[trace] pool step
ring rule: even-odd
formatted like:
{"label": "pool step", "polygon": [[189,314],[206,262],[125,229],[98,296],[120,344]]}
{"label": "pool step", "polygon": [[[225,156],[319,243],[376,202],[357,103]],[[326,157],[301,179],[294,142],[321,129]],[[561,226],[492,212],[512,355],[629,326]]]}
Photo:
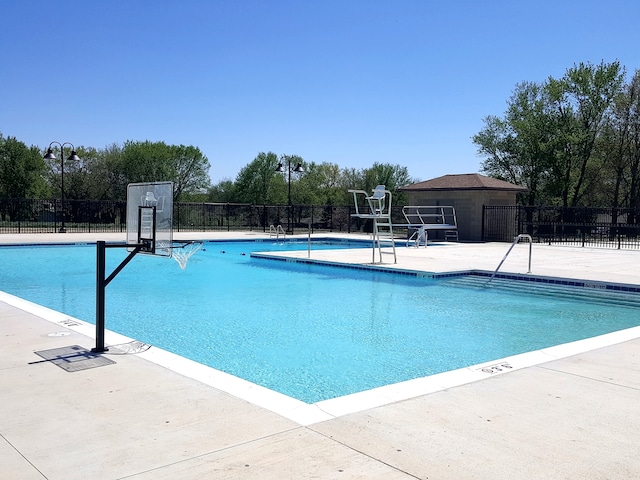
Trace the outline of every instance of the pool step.
{"label": "pool step", "polygon": [[439,280],[453,287],[470,288],[484,288],[519,293],[524,293],[549,297],[550,296],[609,305],[640,307],[640,295],[632,292],[619,292],[596,287],[592,288],[575,286],[499,278],[495,278],[489,283],[487,277],[474,275],[464,275],[457,277],[451,277]]}

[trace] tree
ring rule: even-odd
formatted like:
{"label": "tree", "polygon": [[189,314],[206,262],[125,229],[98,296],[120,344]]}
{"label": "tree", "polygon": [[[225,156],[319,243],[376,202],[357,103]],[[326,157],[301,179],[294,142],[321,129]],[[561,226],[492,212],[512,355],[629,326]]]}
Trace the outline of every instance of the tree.
{"label": "tree", "polygon": [[339,183],[343,194],[342,200],[339,204],[346,205],[350,205],[354,203],[353,195],[348,192],[348,190],[361,190],[365,189],[365,171],[361,169],[349,168],[343,168],[341,171]]}
{"label": "tree", "polygon": [[305,166],[305,171],[298,182],[298,191],[301,197],[298,197],[302,203],[313,205],[342,205],[343,194],[340,182],[340,167],[336,164],[325,162],[319,164],[312,162]]}
{"label": "tree", "polygon": [[206,200],[210,202],[221,203],[231,203],[236,201],[236,192],[235,183],[230,179],[224,179],[219,182],[208,189],[207,193]]}
{"label": "tree", "polygon": [[261,151],[250,163],[241,169],[236,178],[235,187],[235,201],[253,204],[269,204],[278,196],[276,192],[281,177],[276,171],[278,164],[278,156],[272,152],[265,153]]}
{"label": "tree", "polygon": [[624,150],[629,162],[630,167],[629,206],[633,208],[640,209],[640,70],[637,70],[627,89],[626,94],[628,99],[629,109],[629,115],[627,145]]}
{"label": "tree", "polygon": [[106,199],[105,193],[110,190],[110,182],[105,181],[105,172],[97,167],[100,162],[100,156],[98,151],[93,147],[86,148],[81,146],[76,148],[77,159],[70,158],[72,152],[64,150],[64,160],[58,157],[47,161],[49,168],[49,182],[53,191],[61,191],[62,185],[62,169],[64,169],[64,197],[68,199]]}
{"label": "tree", "polygon": [[364,183],[363,190],[370,191],[378,185],[385,185],[386,189],[393,193],[394,203],[399,204],[406,201],[406,194],[399,192],[399,188],[408,185],[413,182],[409,175],[407,167],[397,164],[393,165],[388,163],[380,163],[376,162],[369,169],[365,169],[363,173]]}
{"label": "tree", "polygon": [[614,99],[620,94],[624,80],[624,70],[617,61],[609,64],[603,62],[597,66],[581,63],[570,68],[561,79],[550,78],[542,84],[526,82],[518,85],[509,101],[505,116],[501,118],[490,116],[485,119],[485,126],[473,139],[481,155],[485,157],[482,165],[483,171],[493,176],[526,186],[530,189],[525,203],[533,205],[543,201],[549,203],[559,203],[565,206],[577,206],[594,194],[602,178],[603,152],[597,146],[613,107]]}
{"label": "tree", "polygon": [[554,158],[553,143],[553,128],[547,110],[548,102],[545,89],[536,83],[525,82],[518,85],[512,95],[504,120],[494,116],[485,117],[485,128],[472,139],[479,147],[479,153],[486,157],[482,165],[482,170],[492,176],[516,184],[525,186],[530,190],[525,196],[525,204],[534,205],[540,199],[549,199],[550,195],[545,190],[545,178]]}
{"label": "tree", "polygon": [[4,137],[0,132],[0,197],[11,198],[36,198],[41,197],[48,191],[44,178],[46,167],[42,154],[38,148],[34,146],[28,147],[14,137]]}
{"label": "tree", "polygon": [[163,142],[141,142],[127,141],[124,145],[118,172],[127,183],[162,181],[174,181],[174,201],[179,201],[183,193],[192,193],[205,190],[210,184],[208,173],[210,165],[208,160],[197,147],[180,145],[176,146],[167,145]]}
{"label": "tree", "polygon": [[634,208],[640,208],[640,70],[638,70],[623,91],[616,97],[611,115],[606,124],[604,137],[606,145],[603,149],[607,152],[606,161],[613,173],[612,188],[612,205],[615,209],[624,204]]}
{"label": "tree", "polygon": [[171,146],[171,156],[172,178],[174,182],[174,197],[177,201],[185,194],[203,193],[210,184],[209,171],[210,165],[208,159],[202,153],[199,148],[192,146],[178,145],[180,146]]}
{"label": "tree", "polygon": [[[98,158],[98,164],[94,171],[97,175],[99,179],[98,183],[103,185],[103,189],[96,188],[96,199],[126,199],[127,189],[127,180],[121,168],[122,163],[123,149],[118,143],[113,143],[100,150],[97,152]],[[105,189],[104,185],[105,183],[109,185]]]}
{"label": "tree", "polygon": [[613,106],[613,100],[620,93],[624,80],[624,70],[617,61],[606,65],[603,61],[599,66],[582,63],[569,69],[560,80],[550,78],[547,85],[551,98],[551,107],[558,119],[558,142],[556,146],[562,172],[562,198],[564,206],[578,206],[588,188],[590,180],[597,178],[598,172],[594,164],[592,155],[596,142],[605,122],[606,115]]}

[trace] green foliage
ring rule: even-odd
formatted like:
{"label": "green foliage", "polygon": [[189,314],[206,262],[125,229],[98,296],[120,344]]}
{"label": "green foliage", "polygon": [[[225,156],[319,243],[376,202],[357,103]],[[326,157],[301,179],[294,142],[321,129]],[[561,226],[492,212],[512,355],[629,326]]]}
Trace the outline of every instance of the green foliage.
{"label": "green foliage", "polygon": [[232,203],[236,197],[235,189],[235,185],[233,181],[229,179],[225,179],[210,187],[206,195],[206,201],[214,203]]}
{"label": "green foliage", "polygon": [[179,201],[184,194],[203,193],[210,184],[208,172],[210,166],[208,160],[197,147],[180,145],[167,145],[163,142],[137,142],[129,141],[124,144],[118,170],[125,183],[164,181],[174,181],[174,200]]}
{"label": "green foliage", "polygon": [[620,94],[616,96],[611,114],[607,119],[597,146],[601,161],[603,174],[599,185],[606,202],[614,207],[625,205],[634,208],[640,208],[640,69],[633,77]]}
{"label": "green foliage", "polygon": [[398,164],[380,163],[376,162],[369,168],[359,170],[355,169],[343,169],[340,183],[342,187],[343,195],[342,205],[348,205],[353,203],[353,196],[347,192],[351,189],[370,191],[378,185],[384,185],[393,194],[394,204],[398,205],[406,203],[406,193],[398,191],[400,188],[420,180],[410,178],[407,167]]}
{"label": "green foliage", "polygon": [[338,165],[326,162],[320,163],[311,162],[305,166],[305,171],[299,181],[299,189],[302,193],[301,197],[302,203],[312,205],[343,205],[342,201],[343,197],[342,186],[340,180],[340,169]]}
{"label": "green foliage", "polygon": [[369,191],[378,185],[385,185],[388,190],[392,192],[395,204],[403,204],[406,200],[406,194],[399,192],[399,188],[413,183],[409,175],[407,167],[398,164],[394,165],[386,163],[384,164],[378,163],[374,163],[372,167],[364,171],[365,185],[364,190]]}
{"label": "green foliage", "polygon": [[210,165],[207,157],[205,157],[198,147],[180,145],[171,147],[172,155],[172,177],[175,184],[174,198],[179,201],[183,194],[205,194],[206,190],[210,184],[209,171]]}
{"label": "green foliage", "polygon": [[535,205],[538,201],[547,202],[554,197],[548,190],[544,180],[549,169],[553,168],[554,158],[554,129],[551,119],[547,113],[548,94],[541,86],[525,82],[517,86],[510,100],[508,109],[504,118],[490,116],[485,118],[485,128],[472,139],[480,146],[479,151],[485,158],[482,167],[484,172],[492,176],[512,183],[525,185],[530,189],[523,202],[529,205]]}
{"label": "green foliage", "polygon": [[472,138],[478,149],[478,153],[484,157],[482,168],[489,175],[529,187],[530,191],[524,198],[525,204],[559,204],[565,206],[591,205],[595,198],[603,201],[604,177],[622,185],[622,179],[611,173],[612,120],[615,116],[615,104],[625,95],[624,70],[618,62],[602,63],[598,65],[583,63],[571,67],[561,79],[550,78],[541,84],[527,82],[517,85],[503,118],[491,116],[485,118],[485,127]]}
{"label": "green foliage", "polygon": [[0,197],[17,198],[35,198],[42,197],[48,193],[46,184],[43,177],[46,170],[46,165],[38,148],[34,146],[28,147],[14,137],[4,137],[0,132]]}
{"label": "green foliage", "polygon": [[61,193],[62,181],[62,169],[64,165],[64,197],[70,199],[97,199],[97,200],[114,198],[113,193],[118,186],[112,177],[112,171],[106,161],[103,153],[91,147],[86,148],[81,146],[76,149],[77,159],[70,159],[71,151],[70,147],[65,146],[63,153],[64,159],[60,159],[60,151],[55,152],[56,159],[45,160],[48,165],[48,182],[54,192]]}
{"label": "green foliage", "polygon": [[[235,181],[225,180],[210,188],[207,197],[208,201],[217,202],[264,204],[287,204],[289,200],[289,179],[291,191],[291,202],[296,205],[350,205],[353,201],[352,195],[348,193],[349,189],[372,190],[377,184],[385,184],[394,194],[396,203],[404,201],[406,194],[398,192],[399,188],[414,182],[409,176],[407,168],[399,165],[375,163],[371,168],[358,170],[346,168],[342,169],[336,164],[325,162],[321,163],[305,162],[303,158],[297,155],[283,155],[279,157],[273,152],[261,152],[248,164],[242,168]],[[295,169],[299,162],[304,172],[296,172]],[[283,172],[276,171],[281,163]]]}
{"label": "green foliage", "polygon": [[279,185],[280,175],[276,173],[278,162],[278,158],[276,154],[272,152],[265,153],[261,151],[253,161],[241,169],[236,179],[235,185],[233,189],[226,189],[229,192],[233,191],[233,202],[256,204],[268,204],[273,202],[275,198],[280,197],[277,192]]}

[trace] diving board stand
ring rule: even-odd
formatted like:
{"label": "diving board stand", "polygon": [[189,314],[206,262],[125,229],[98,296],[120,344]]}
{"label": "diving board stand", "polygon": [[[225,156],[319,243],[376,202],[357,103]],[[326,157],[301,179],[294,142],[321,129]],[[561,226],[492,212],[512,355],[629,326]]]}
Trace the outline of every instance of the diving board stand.
{"label": "diving board stand", "polygon": [[[397,263],[395,244],[393,233],[393,225],[391,219],[392,193],[383,185],[378,185],[373,190],[371,194],[363,190],[348,190],[353,194],[355,209],[355,213],[350,216],[366,220],[372,220],[373,225],[372,258],[372,263],[376,264],[376,248],[379,253],[380,264],[382,262],[382,254],[393,254],[394,263]],[[383,241],[390,242],[392,248],[392,252],[383,251],[382,246]]]}
{"label": "diving board stand", "polygon": [[407,246],[412,240],[417,248],[423,243],[426,248],[428,237],[428,231],[443,231],[445,241],[458,241],[458,229],[455,208],[452,206],[404,206],[402,212],[407,224],[396,224],[397,227],[404,227],[408,229],[407,238]]}

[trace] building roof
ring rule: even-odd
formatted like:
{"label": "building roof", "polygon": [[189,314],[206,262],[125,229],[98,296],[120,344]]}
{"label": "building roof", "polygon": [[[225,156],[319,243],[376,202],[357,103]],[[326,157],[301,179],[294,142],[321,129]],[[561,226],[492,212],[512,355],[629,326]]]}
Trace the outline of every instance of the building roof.
{"label": "building roof", "polygon": [[403,187],[399,190],[406,191],[454,190],[497,190],[523,192],[528,190],[528,188],[494,178],[481,175],[477,174],[451,174],[420,182]]}

